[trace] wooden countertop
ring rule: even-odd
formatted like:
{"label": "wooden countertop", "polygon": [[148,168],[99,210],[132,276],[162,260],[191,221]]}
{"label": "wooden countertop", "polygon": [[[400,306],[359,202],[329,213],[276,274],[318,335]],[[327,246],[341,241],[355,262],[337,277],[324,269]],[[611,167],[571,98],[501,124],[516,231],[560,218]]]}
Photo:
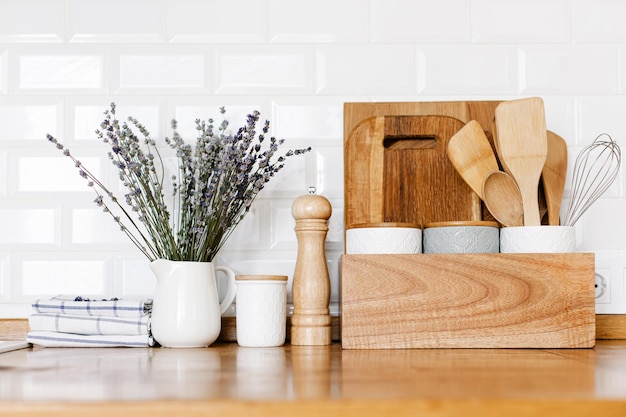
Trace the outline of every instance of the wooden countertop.
{"label": "wooden countertop", "polygon": [[626,416],[626,340],[599,341],[594,349],[557,350],[512,349],[364,350],[342,350],[339,344],[325,347],[242,348],[233,343],[221,343],[205,349],[77,348],[32,348],[0,354],[0,416],[144,416],[343,416],[501,416],[545,415],[570,417],[593,415]]}

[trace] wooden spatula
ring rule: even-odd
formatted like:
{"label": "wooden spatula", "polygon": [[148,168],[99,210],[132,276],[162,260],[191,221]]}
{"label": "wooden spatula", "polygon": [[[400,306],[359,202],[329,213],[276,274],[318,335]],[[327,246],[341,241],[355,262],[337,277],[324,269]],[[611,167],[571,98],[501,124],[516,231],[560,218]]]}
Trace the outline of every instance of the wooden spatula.
{"label": "wooden spatula", "polygon": [[480,124],[473,119],[457,132],[449,141],[446,149],[448,157],[457,171],[463,179],[478,196],[483,200],[482,190],[483,182],[486,175],[490,172],[499,169],[495,155],[491,146]]}
{"label": "wooden spatula", "polygon": [[513,177],[518,185],[522,196],[524,215],[524,225],[531,226],[537,226],[541,224],[538,203],[538,186],[547,154],[547,138],[544,107],[542,99],[537,97],[502,102],[498,105],[495,112],[497,135],[497,150],[503,166]]}
{"label": "wooden spatula", "polygon": [[567,153],[567,145],[564,139],[551,131],[547,131],[547,157],[542,172],[542,176],[545,199],[547,204],[548,220],[548,225],[560,225],[559,217],[566,179],[568,158]]}

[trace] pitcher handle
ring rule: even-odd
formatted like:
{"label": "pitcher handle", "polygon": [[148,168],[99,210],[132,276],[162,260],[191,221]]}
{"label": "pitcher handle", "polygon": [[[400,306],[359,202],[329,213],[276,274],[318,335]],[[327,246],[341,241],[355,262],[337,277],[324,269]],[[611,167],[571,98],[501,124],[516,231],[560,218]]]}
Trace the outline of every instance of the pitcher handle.
{"label": "pitcher handle", "polygon": [[224,273],[227,277],[227,281],[228,285],[225,296],[220,304],[220,314],[224,314],[233,302],[235,298],[236,292],[236,284],[235,275],[234,271],[229,268],[225,266],[215,266],[215,272],[220,271]]}

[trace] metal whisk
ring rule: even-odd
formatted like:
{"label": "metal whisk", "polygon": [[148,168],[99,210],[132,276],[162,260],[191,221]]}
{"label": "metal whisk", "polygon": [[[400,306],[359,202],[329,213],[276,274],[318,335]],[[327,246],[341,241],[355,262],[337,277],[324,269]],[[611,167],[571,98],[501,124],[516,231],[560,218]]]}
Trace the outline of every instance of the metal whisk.
{"label": "metal whisk", "polygon": [[[572,178],[572,194],[568,209],[561,224],[567,226],[573,226],[592,204],[607,190],[617,177],[621,164],[621,150],[615,141],[607,134],[603,133],[596,138],[593,142],[582,150],[578,155],[575,162]],[[605,135],[608,139],[602,139]]]}

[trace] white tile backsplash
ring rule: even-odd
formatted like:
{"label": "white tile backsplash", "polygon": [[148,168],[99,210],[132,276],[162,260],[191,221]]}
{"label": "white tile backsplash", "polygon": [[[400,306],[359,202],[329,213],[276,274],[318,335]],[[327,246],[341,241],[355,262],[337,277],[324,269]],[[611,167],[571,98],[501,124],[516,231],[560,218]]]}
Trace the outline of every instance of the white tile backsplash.
{"label": "white tile backsplash", "polygon": [[[271,203],[270,210],[270,225],[271,249],[276,251],[292,249],[297,246],[297,238],[294,229],[296,224],[292,214],[292,207],[295,199],[283,200],[274,199]],[[328,222],[328,230],[325,245],[327,250],[343,250],[343,210],[341,207],[341,200],[337,200],[329,199],[332,207],[332,212]]]}
{"label": "white tile backsplash", "polygon": [[[14,173],[16,184],[16,191],[25,194],[42,192],[41,193],[75,192],[86,193],[90,197],[92,192],[87,185],[87,181],[78,175],[78,171],[68,157],[58,156],[45,156],[24,156],[17,158],[16,169]],[[94,157],[79,157],[80,161],[97,177],[102,178],[104,172],[100,158]],[[56,151],[54,147],[46,142],[42,141],[42,146],[46,146]]]}
{"label": "white tile backsplash", "polygon": [[23,203],[19,206],[15,204],[0,204],[0,246],[9,249],[19,246],[27,248],[35,248],[47,245],[49,249],[57,249],[60,247],[58,239],[60,236],[60,205],[44,207],[39,203],[40,208],[32,208],[33,204]]}
{"label": "white tile backsplash", "polygon": [[8,165],[8,156],[6,152],[0,151],[0,197],[6,198],[8,194],[8,180],[9,176],[8,174],[9,170]]}
{"label": "white tile backsplash", "polygon": [[0,46],[0,95],[6,94],[8,91],[8,50],[4,49]]}
{"label": "white tile backsplash", "polygon": [[[261,112],[260,118],[273,120],[267,105],[263,100],[244,100],[231,104],[231,100],[221,100],[212,98],[208,100],[204,97],[198,99],[194,98],[185,97],[170,99],[171,107],[168,112],[178,123],[178,133],[187,141],[192,141],[196,139],[198,134],[196,127],[195,120],[200,119],[206,121],[211,118],[214,120],[214,126],[218,127],[225,116],[229,122],[229,132],[235,133],[237,129],[245,124],[247,115],[254,111],[255,109]],[[226,112],[223,117],[220,112],[220,107],[224,107]],[[168,127],[167,134],[171,133],[168,123]],[[272,132],[274,132],[274,127],[272,124]]]}
{"label": "white tile backsplash", "polygon": [[154,290],[156,285],[156,279],[144,257],[126,252],[114,258],[115,262],[113,289],[112,294],[122,294],[127,297],[137,298],[150,297],[154,294]]}
{"label": "white tile backsplash", "polygon": [[344,170],[343,159],[343,149],[340,143],[317,141],[317,145],[311,150],[314,161],[314,177],[316,180],[314,184],[308,184],[316,186],[316,192],[325,196],[330,199],[342,199],[344,191],[343,182],[343,174]]}
{"label": "white tile backsplash", "polygon": [[17,283],[18,287],[13,286],[13,296],[17,302],[28,302],[36,298],[59,294],[85,294],[92,297],[104,297],[109,295],[111,291],[111,285],[112,259],[105,257],[99,258],[95,256],[88,257],[83,254],[76,254],[65,252],[61,254],[43,254],[39,255],[31,253],[15,260],[14,271],[18,271],[21,276],[21,282]]}
{"label": "white tile backsplash", "polygon": [[619,70],[618,63],[618,48],[610,45],[596,45],[592,46],[584,45],[534,45],[520,47],[520,69],[523,78],[521,93],[528,95],[555,94],[579,94],[610,95],[618,93]]}
{"label": "white tile backsplash", "polygon": [[[434,2],[427,0],[419,0],[408,2],[404,0],[371,0],[371,23],[372,41],[378,43],[466,43],[470,41],[470,31],[472,22],[469,18],[470,14],[470,2],[463,0],[441,0]],[[365,10],[366,2],[360,2],[360,10]]]}
{"label": "white tile backsplash", "polygon": [[289,277],[287,285],[288,297],[288,302],[291,302],[291,298],[293,281],[293,275],[296,260],[294,254],[290,251],[274,251],[271,257],[266,256],[259,252],[250,252],[224,251],[218,255],[215,262],[220,265],[226,265],[230,268],[237,274],[260,274],[285,275]]}
{"label": "white tile backsplash", "polygon": [[291,212],[293,200],[285,199],[273,199],[270,205],[270,216],[269,221],[271,226],[269,231],[270,235],[270,248],[273,250],[290,250],[297,246],[297,239],[294,231],[295,221]]}
{"label": "white tile backsplash", "polygon": [[76,96],[68,97],[64,100],[63,115],[64,127],[66,131],[65,135],[59,138],[72,148],[78,146],[96,149],[99,156],[104,156],[104,146],[97,137],[95,132],[100,126],[105,117],[104,112],[109,110],[112,102],[116,104],[117,117],[120,122],[127,122],[128,116],[133,116],[148,127],[150,134],[155,138],[163,139],[166,134],[171,135],[170,123],[172,118],[167,111],[167,101],[165,96],[125,95],[92,95],[88,96]]}
{"label": "white tile backsplash", "polygon": [[270,42],[281,43],[360,43],[369,41],[368,3],[361,0],[344,0],[340,2],[333,0],[318,0],[314,2],[307,2],[287,0],[269,0],[268,22],[269,38]]}
{"label": "white tile backsplash", "polygon": [[[294,198],[307,192],[312,180],[309,175],[312,156],[311,152],[303,155],[293,155],[287,158],[283,168],[273,177],[271,181],[265,184],[265,188],[259,193],[259,198]],[[289,140],[284,143],[279,153],[283,154],[289,149],[297,149],[305,147],[307,145],[302,141]]]}
{"label": "white tile backsplash", "polygon": [[267,0],[167,0],[167,40],[172,43],[259,43],[267,41],[268,11]]}
{"label": "white tile backsplash", "polygon": [[317,82],[316,91],[323,95],[339,95],[404,94],[416,93],[415,50],[411,45],[359,45],[337,45],[321,46],[317,48],[316,64],[317,68]]}
{"label": "white tile backsplash", "polygon": [[518,58],[515,48],[510,46],[488,46],[482,45],[460,46],[439,45],[435,46],[417,47],[421,58],[419,76],[422,86],[420,92],[426,94],[434,94],[447,88],[460,94],[515,94],[519,89],[517,67],[518,69]]}
{"label": "white tile backsplash", "polygon": [[105,43],[128,42],[145,42],[149,43],[156,42],[163,43],[165,39],[165,0],[108,0],[104,2],[97,0],[65,0],[66,18],[65,29],[68,42],[79,43],[89,43],[94,42]]}
{"label": "white tile backsplash", "polygon": [[573,35],[574,42],[587,43],[622,43],[626,42],[626,27],[623,23],[623,18],[626,14],[626,3],[621,1],[607,0],[598,0],[591,2],[584,0],[574,0],[572,9]]}
{"label": "white tile backsplash", "polygon": [[53,54],[49,54],[42,49],[38,54],[31,50],[11,58],[17,60],[16,88],[17,92],[32,92],[56,90],[60,92],[65,91],[79,91],[96,93],[105,91],[105,70],[106,60],[104,54],[90,52],[74,53],[62,51]]}
{"label": "white tile backsplash", "polygon": [[104,250],[119,250],[124,249],[131,250],[135,247],[131,243],[115,224],[113,219],[109,214],[105,213],[94,205],[84,206],[81,203],[80,207],[65,207],[69,217],[64,224],[64,248],[75,250],[92,250],[95,248],[100,248]]}
{"label": "white tile backsplash", "polygon": [[269,227],[269,201],[258,199],[231,235],[226,243],[223,247],[223,250],[234,251],[243,251],[258,250],[265,251],[269,249],[268,234],[267,228]]}
{"label": "white tile backsplash", "polygon": [[0,302],[5,303],[4,305],[11,306],[12,297],[11,296],[11,282],[13,281],[11,278],[11,256],[6,252],[0,252]]}
{"label": "white tile backsplash", "polygon": [[62,100],[47,98],[38,100],[26,99],[22,97],[0,98],[0,141],[6,143],[13,141],[20,143],[23,141],[41,141],[47,133],[57,136],[63,135],[63,104]]}
{"label": "white tile backsplash", "polygon": [[147,126],[152,137],[157,138],[162,138],[161,129],[164,122],[162,113],[163,109],[159,105],[158,101],[151,99],[143,104],[130,102],[124,99],[118,100],[114,97],[107,101],[102,99],[90,104],[80,103],[72,104],[72,108],[68,108],[67,120],[73,120],[69,136],[75,140],[82,141],[81,145],[87,141],[94,143],[98,142],[97,136],[95,130],[99,128],[101,122],[105,119],[104,111],[110,109],[110,102],[115,101],[117,108],[117,118],[122,122],[130,123],[126,120],[130,116],[135,118],[143,124]]}
{"label": "white tile backsplash", "polygon": [[2,13],[0,13],[0,43],[45,43],[50,42],[59,43],[63,41],[64,35],[64,0],[2,0]]}
{"label": "white tile backsplash", "polygon": [[335,98],[324,98],[319,98],[304,100],[300,98],[278,98],[273,101],[273,117],[277,122],[273,124],[277,136],[284,138],[309,140],[312,144],[321,139],[332,139],[336,141],[337,145],[341,146],[343,138],[343,104],[338,102]]}
{"label": "white tile backsplash", "polygon": [[578,129],[575,122],[577,109],[576,98],[569,96],[547,96],[543,96],[546,116],[546,125],[547,129],[552,131],[564,138],[569,145],[574,145],[576,141]]}
{"label": "white tile backsplash", "polygon": [[[187,49],[170,52],[141,49],[134,51],[121,50],[116,57],[113,64],[117,70],[113,73],[119,75],[113,85],[113,90],[120,92],[141,92],[168,91],[196,93],[206,93],[209,89],[209,72],[207,66],[207,56],[203,49],[192,51]],[[119,66],[114,64],[119,62]]]}
{"label": "white tile backsplash", "polygon": [[312,93],[313,77],[313,50],[305,45],[295,48],[267,46],[254,46],[248,47],[236,46],[216,48],[215,56],[215,92],[220,95],[233,94],[267,94],[274,93],[307,95]]}
{"label": "white tile backsplash", "polygon": [[[612,251],[624,249],[624,239],[626,239],[626,216],[622,215],[626,212],[626,203],[623,199],[613,198],[606,198],[598,201],[588,209],[581,218],[583,237],[581,245],[579,245],[578,250],[585,251]],[[612,219],[609,225],[607,223],[606,218]]]}
{"label": "white tile backsplash", "polygon": [[571,14],[572,2],[568,0],[531,0],[527,1],[507,0],[473,0],[472,5],[472,37],[474,41],[485,43],[561,43],[571,42]]}
{"label": "white tile backsplash", "polygon": [[584,146],[592,142],[599,134],[606,133],[610,135],[616,140],[621,143],[620,138],[626,137],[626,124],[623,122],[626,111],[626,96],[619,96],[599,97],[580,96],[576,101],[576,107],[578,126],[580,134],[577,138],[576,144]]}
{"label": "white tile backsplash", "polygon": [[[157,139],[171,135],[170,119],[177,118],[181,135],[189,142],[196,140],[195,118],[222,120],[218,108],[224,105],[233,130],[244,124],[246,114],[257,108],[271,123],[270,135],[286,139],[283,149],[313,146],[309,154],[289,159],[284,170],[260,193],[252,209],[215,260],[217,264],[230,266],[238,273],[286,274],[292,279],[298,249],[291,209],[294,199],[313,186],[333,205],[326,245],[333,303],[337,303],[339,258],[343,250],[343,104],[348,101],[390,101],[504,100],[535,95],[544,97],[547,127],[567,139],[570,161],[566,196],[571,195],[571,170],[577,153],[600,133],[607,132],[623,146],[626,136],[626,28],[623,23],[626,3],[612,0],[438,0],[358,0],[306,2],[302,0],[0,0],[0,19],[0,317],[22,317],[28,314],[28,304],[35,298],[66,292],[98,296],[151,296],[156,282],[144,257],[124,237],[109,217],[93,205],[94,195],[70,161],[44,139],[47,132],[56,136],[93,172],[107,180],[114,191],[124,192],[106,155],[106,148],[94,134],[111,102],[118,104],[118,118],[137,117]],[[626,241],[624,171],[619,179],[576,225],[580,250],[597,252],[597,267],[611,275],[611,303],[600,303],[598,312],[626,312]]]}

